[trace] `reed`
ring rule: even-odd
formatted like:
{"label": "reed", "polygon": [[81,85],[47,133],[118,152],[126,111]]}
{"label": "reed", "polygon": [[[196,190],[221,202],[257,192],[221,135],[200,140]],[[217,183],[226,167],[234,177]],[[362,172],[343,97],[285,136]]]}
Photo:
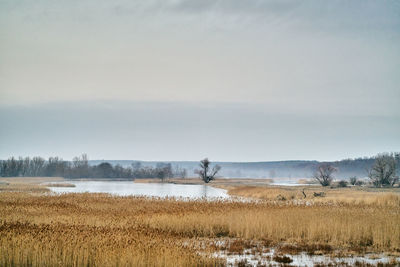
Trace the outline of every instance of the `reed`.
{"label": "reed", "polygon": [[23,192],[1,192],[0,197],[0,266],[51,266],[60,265],[81,266],[86,265],[109,266],[212,266],[225,264],[219,260],[209,256],[213,246],[199,246],[199,240],[238,240],[259,241],[270,246],[278,246],[282,244],[290,244],[307,247],[357,250],[361,251],[386,252],[400,250],[400,213],[399,196],[395,194],[379,194],[367,201],[333,202],[268,201],[246,202],[219,201],[215,202],[199,201],[180,201],[173,199],[166,199],[131,197],[115,197],[104,194],[79,194],[41,195]]}
{"label": "reed", "polygon": [[47,184],[43,184],[43,186],[50,187],[76,187],[75,184],[67,183],[49,183]]}
{"label": "reed", "polygon": [[[226,188],[229,194],[235,196],[272,201],[279,200],[295,200],[312,203],[334,203],[338,204],[342,203],[365,204],[378,204],[400,206],[400,188],[389,188],[381,189],[360,187],[358,188],[333,188],[317,186],[237,186]],[[319,193],[324,191],[324,197],[315,197],[314,192]]]}

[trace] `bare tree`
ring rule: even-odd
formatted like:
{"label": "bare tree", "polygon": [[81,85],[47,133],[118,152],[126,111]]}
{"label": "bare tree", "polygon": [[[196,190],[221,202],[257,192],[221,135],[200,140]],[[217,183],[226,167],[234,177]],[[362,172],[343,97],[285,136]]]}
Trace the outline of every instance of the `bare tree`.
{"label": "bare tree", "polygon": [[103,162],[96,166],[95,167],[95,176],[99,178],[111,178],[114,176],[114,172],[113,167],[110,163],[107,162]]}
{"label": "bare tree", "polygon": [[379,187],[386,186],[393,186],[400,178],[396,175],[397,161],[395,155],[391,154],[381,154],[377,156],[375,161],[372,167],[368,171],[368,176],[376,187],[381,186]]}
{"label": "bare tree", "polygon": [[181,178],[183,179],[187,177],[187,170],[184,168],[179,167],[181,166],[176,165],[175,168],[173,175],[174,177]]}
{"label": "bare tree", "polygon": [[336,172],[336,167],[335,169],[332,165],[325,163],[321,163],[317,168],[317,170],[315,174],[314,173],[314,178],[323,186],[329,186],[331,183],[333,179],[333,173]]}
{"label": "bare tree", "polygon": [[87,154],[83,154],[79,157],[74,157],[72,162],[72,166],[74,171],[73,176],[76,178],[85,178],[89,177],[89,169],[88,158]]}
{"label": "bare tree", "polygon": [[174,176],[173,175],[171,163],[157,163],[155,171],[156,172],[156,176],[163,182],[164,182],[166,178],[170,178]]}
{"label": "bare tree", "polygon": [[52,177],[56,176],[60,176],[60,177],[64,176],[66,168],[67,168],[67,162],[65,162],[62,158],[56,157],[49,157],[49,158],[45,167],[45,175],[48,176]]}
{"label": "bare tree", "polygon": [[25,157],[24,159],[20,158],[21,161],[22,159],[22,168],[21,173],[20,173],[23,177],[28,175],[29,171],[30,163],[30,159],[29,157]]}
{"label": "bare tree", "polygon": [[10,157],[10,158],[4,161],[2,161],[2,171],[1,175],[7,177],[14,177],[19,176],[20,172],[22,168],[22,161],[17,159],[14,157]]}
{"label": "bare tree", "polygon": [[356,176],[353,176],[349,178],[350,184],[352,185],[356,185],[358,181],[358,180]]}
{"label": "bare tree", "polygon": [[31,161],[30,168],[30,175],[33,176],[40,176],[43,172],[45,165],[45,159],[44,159],[40,157],[33,157]]}
{"label": "bare tree", "polygon": [[210,167],[211,162],[207,159],[209,158],[204,158],[206,159],[201,160],[199,165],[201,168],[200,170],[196,170],[195,173],[197,173],[200,177],[205,183],[209,183],[210,181],[215,179],[215,175],[218,173],[221,168],[219,165],[215,165],[211,170]]}

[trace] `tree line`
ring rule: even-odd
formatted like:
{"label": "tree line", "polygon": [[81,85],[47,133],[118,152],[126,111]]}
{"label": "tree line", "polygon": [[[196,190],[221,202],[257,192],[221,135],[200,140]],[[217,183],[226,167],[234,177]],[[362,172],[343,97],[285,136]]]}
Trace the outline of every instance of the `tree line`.
{"label": "tree line", "polygon": [[[400,158],[400,153],[382,153],[370,159],[373,159],[373,163],[371,167],[365,169],[367,175],[369,179],[371,184],[376,187],[394,187],[400,180],[399,176]],[[321,163],[317,168],[314,177],[322,186],[330,186],[333,180],[333,175],[338,169],[333,165],[329,163]],[[361,184],[361,181],[357,179],[358,178],[354,176],[349,178],[350,183],[353,185],[357,185]],[[346,186],[347,181],[342,180],[338,184],[342,186]]]}
{"label": "tree line", "polygon": [[0,161],[0,177],[39,177],[43,176],[50,177],[81,178],[114,178],[118,179],[131,178],[158,178],[162,180],[166,178],[178,177],[185,178],[187,174],[187,170],[177,167],[173,169],[170,163],[159,163],[156,167],[142,166],[140,162],[133,162],[129,167],[124,167],[118,164],[115,166],[107,162],[103,162],[97,165],[90,165],[86,153],[80,156],[74,157],[72,161],[66,161],[58,157],[50,157],[46,160],[41,157],[10,157],[9,159]]}

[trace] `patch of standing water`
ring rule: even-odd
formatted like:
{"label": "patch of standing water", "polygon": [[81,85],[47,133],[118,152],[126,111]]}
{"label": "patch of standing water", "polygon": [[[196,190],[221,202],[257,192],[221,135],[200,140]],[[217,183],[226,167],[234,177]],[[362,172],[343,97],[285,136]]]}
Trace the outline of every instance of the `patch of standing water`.
{"label": "patch of standing water", "polygon": [[[291,262],[286,264],[290,266],[315,266],[328,265],[353,266],[357,263],[367,264],[375,266],[388,263],[392,260],[400,263],[400,257],[389,257],[383,254],[374,257],[370,257],[371,255],[347,257],[333,257],[326,255],[309,255],[304,252],[296,255],[284,255],[290,258]],[[246,266],[258,266],[262,265],[269,266],[279,266],[283,264],[274,260],[275,250],[270,248],[270,251],[254,255],[251,249],[247,249],[241,254],[229,254],[224,251],[217,252],[212,256],[216,257],[226,259],[227,266],[238,266],[239,263],[246,263]]]}
{"label": "patch of standing water", "polygon": [[211,200],[220,199],[228,199],[230,198],[226,190],[204,185],[187,185],[163,183],[135,183],[131,181],[64,181],[75,185],[75,187],[50,187],[51,191],[57,193],[82,193],[86,192],[93,193],[107,193],[118,196],[134,196],[157,197],[165,198],[169,197],[189,199],[207,199]]}

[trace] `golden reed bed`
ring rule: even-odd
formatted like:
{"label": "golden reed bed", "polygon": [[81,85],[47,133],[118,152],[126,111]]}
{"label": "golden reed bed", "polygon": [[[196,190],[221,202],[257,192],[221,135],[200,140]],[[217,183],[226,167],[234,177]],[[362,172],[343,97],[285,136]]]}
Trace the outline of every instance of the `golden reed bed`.
{"label": "golden reed bed", "polygon": [[113,197],[102,194],[68,194],[57,196],[19,192],[1,192],[0,197],[0,266],[53,266],[57,265],[80,266],[202,266],[224,265],[223,261],[208,256],[216,246],[198,246],[201,240],[218,240],[234,239],[260,241],[271,246],[276,246],[284,243],[317,248],[322,246],[356,251],[393,252],[400,252],[400,195],[390,194],[378,195],[366,202],[337,202],[298,204],[288,201],[265,201],[258,203],[192,201],[188,202],[130,197]]}

